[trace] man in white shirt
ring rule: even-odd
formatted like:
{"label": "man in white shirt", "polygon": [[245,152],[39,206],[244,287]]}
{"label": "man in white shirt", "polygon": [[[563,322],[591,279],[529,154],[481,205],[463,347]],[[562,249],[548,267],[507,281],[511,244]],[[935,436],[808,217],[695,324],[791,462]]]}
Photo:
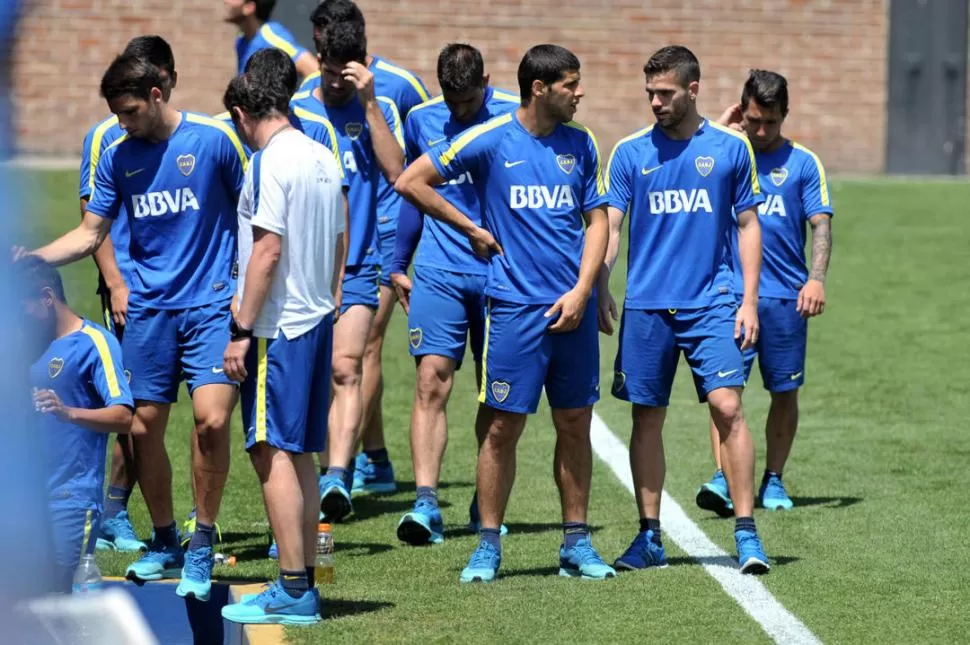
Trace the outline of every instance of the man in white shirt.
{"label": "man in white shirt", "polygon": [[[240,134],[256,151],[249,162],[239,203],[239,302],[224,359],[225,374],[240,383],[246,447],[260,480],[269,521],[278,544],[280,577],[263,592],[223,608],[222,617],[237,623],[311,624],[320,620],[320,598],[313,584],[314,549],[317,532],[319,493],[312,455],[325,447],[330,390],[333,323],[337,289],[342,277],[347,212],[343,175],[335,153],[291,126],[288,117],[289,91],[279,76],[247,73],[232,80],[223,99]],[[275,50],[263,50],[256,55],[280,58],[279,65],[293,65],[289,58]]]}

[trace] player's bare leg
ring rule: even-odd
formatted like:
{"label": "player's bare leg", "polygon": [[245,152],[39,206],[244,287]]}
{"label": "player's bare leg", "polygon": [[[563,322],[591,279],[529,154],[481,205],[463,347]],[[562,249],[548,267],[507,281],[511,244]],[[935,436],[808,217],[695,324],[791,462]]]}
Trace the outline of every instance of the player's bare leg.
{"label": "player's bare leg", "polygon": [[712,418],[709,429],[711,450],[716,466],[715,472],[711,479],[700,486],[695,499],[697,506],[705,510],[712,511],[722,517],[730,517],[735,513],[727,482],[725,478],[722,466],[721,441],[721,436]]}
{"label": "player's bare leg", "polygon": [[417,358],[417,374],[414,403],[411,418],[411,448],[416,487],[437,488],[440,476],[441,465],[448,440],[448,427],[446,407],[452,389],[456,360],[447,357],[434,355],[425,355]]}
{"label": "player's bare leg", "polygon": [[787,462],[796,435],[799,415],[798,396],[798,389],[785,392],[772,393],[770,406],[766,424],[767,455],[766,468],[775,473],[781,474]]}
{"label": "player's bare leg", "polygon": [[237,398],[237,391],[234,386],[225,384],[210,384],[198,387],[193,393],[193,408],[195,420],[193,467],[193,479],[195,483],[195,494],[197,525],[213,527],[219,511],[230,464],[230,441],[229,430],[231,417]]}
{"label": "player's bare leg", "polygon": [[[265,506],[271,529],[278,545],[280,571],[304,571],[306,564],[305,545],[305,516],[304,493],[294,460],[296,456],[263,442],[255,444],[249,454],[260,482]],[[316,486],[311,457],[310,470],[312,487],[315,492]],[[312,513],[315,522],[317,510],[316,504]],[[314,491],[310,497],[318,497]]]}
{"label": "player's bare leg", "polygon": [[128,512],[128,504],[137,479],[137,463],[135,459],[133,440],[130,434],[118,435],[112,445],[109,480],[97,543],[97,549],[109,549],[121,551],[141,551],[146,549],[146,544],[139,539],[131,523]]}
{"label": "player's bare leg", "polygon": [[753,441],[742,409],[740,388],[718,388],[707,395],[712,418],[718,430],[720,439],[720,448],[724,473],[727,480],[736,516],[741,517],[751,517],[753,513],[754,497],[754,452]]}
{"label": "player's bare leg", "polygon": [[570,409],[552,409],[552,418],[557,433],[554,460],[554,475],[560,494],[563,523],[586,523],[591,482],[592,460],[592,450],[590,440],[590,427],[592,415],[592,407]]}
{"label": "player's bare leg", "polygon": [[374,492],[389,493],[396,491],[393,469],[388,458],[384,435],[382,403],[384,383],[382,369],[382,354],[385,334],[397,300],[396,292],[391,288],[381,284],[378,309],[368,338],[363,360],[362,396],[363,402],[363,418],[361,442],[367,461],[362,458],[357,461],[354,476],[354,494]]}
{"label": "player's bare leg", "polygon": [[633,428],[630,443],[630,463],[635,489],[635,496],[641,519],[659,520],[661,496],[666,474],[665,457],[662,434],[667,408],[633,405],[632,413],[633,419]]}
{"label": "player's bare leg", "polygon": [[133,443],[137,460],[140,466],[139,473],[139,485],[154,526],[159,527],[167,526],[173,522],[172,485],[172,474],[171,465],[164,441],[166,428],[171,408],[170,404],[141,401],[137,401],[132,424]]}
{"label": "player's bare leg", "polygon": [[313,569],[315,561],[315,549],[318,527],[318,517],[320,505],[320,500],[317,475],[312,453],[292,455],[293,462],[299,481],[303,504],[302,513],[304,566],[308,569]]}
{"label": "player's bare leg", "polygon": [[483,531],[487,529],[496,531],[500,529],[516,473],[516,446],[526,424],[527,415],[499,410],[493,410],[492,419],[480,450],[477,467],[477,484],[479,509]]}

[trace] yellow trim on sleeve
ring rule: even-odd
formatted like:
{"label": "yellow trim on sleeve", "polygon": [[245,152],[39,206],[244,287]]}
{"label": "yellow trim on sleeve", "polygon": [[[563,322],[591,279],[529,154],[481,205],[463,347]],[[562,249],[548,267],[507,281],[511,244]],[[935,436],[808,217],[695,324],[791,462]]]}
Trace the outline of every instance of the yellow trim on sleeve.
{"label": "yellow trim on sleeve", "polygon": [[591,130],[585,126],[575,121],[570,121],[563,124],[569,127],[579,130],[586,133],[592,141],[596,152],[596,171],[597,177],[596,182],[598,195],[602,196],[606,194],[606,185],[604,181],[603,176],[600,158],[600,153],[597,140]]}
{"label": "yellow trim on sleeve", "polygon": [[282,51],[292,58],[297,53],[297,49],[289,42],[274,32],[268,23],[265,23],[260,29],[260,33],[267,42],[274,47]]}
{"label": "yellow trim on sleeve", "polygon": [[293,107],[293,113],[296,117],[321,124],[326,128],[332,142],[333,148],[332,152],[337,163],[341,178],[344,178],[344,171],[339,149],[339,145],[335,129],[330,121],[326,118],[299,107]]}
{"label": "yellow trim on sleeve", "polygon": [[450,164],[461,150],[477,137],[510,122],[513,117],[512,113],[507,113],[470,129],[459,135],[439,157],[439,163],[444,166]]}
{"label": "yellow trim on sleeve", "polygon": [[97,329],[87,326],[80,330],[85,334],[92,339],[104,368],[109,394],[112,398],[121,397],[121,392],[117,378],[114,362],[104,335]]}
{"label": "yellow trim on sleeve", "polygon": [[753,194],[757,195],[761,193],[757,172],[757,167],[754,152],[749,140],[745,135],[730,128],[722,125],[713,121],[708,120],[708,124],[715,129],[726,133],[737,138],[743,142],[748,153],[751,169],[751,181]]}
{"label": "yellow trim on sleeve", "polygon": [[301,91],[307,84],[312,82],[315,79],[319,78],[321,74],[318,70],[310,74],[304,78],[299,87]]}
{"label": "yellow trim on sleeve", "polygon": [[605,177],[605,184],[608,192],[610,188],[610,179],[612,163],[621,145],[641,137],[647,134],[652,130],[654,126],[650,125],[622,139],[616,143],[612,151],[608,160]]}
{"label": "yellow trim on sleeve", "polygon": [[90,153],[89,168],[89,187],[91,195],[93,195],[96,169],[101,155],[101,147],[104,136],[108,129],[118,124],[119,120],[116,114],[99,124],[93,133]]}
{"label": "yellow trim on sleeve", "polygon": [[214,118],[198,114],[186,112],[184,115],[188,122],[209,126],[220,130],[227,136],[234,147],[241,161],[244,171],[248,164],[248,159],[246,155],[244,147],[235,130],[224,122]]}
{"label": "yellow trim on sleeve", "polygon": [[792,147],[811,156],[816,166],[819,177],[819,188],[821,204],[824,206],[830,206],[830,199],[827,184],[827,180],[825,171],[820,159],[813,151],[795,141],[791,141]]}
{"label": "yellow trim on sleeve", "polygon": [[429,95],[420,82],[412,73],[404,69],[391,64],[383,60],[377,60],[376,68],[396,75],[408,81],[420,97],[423,102],[429,100]]}
{"label": "yellow trim on sleeve", "polygon": [[399,110],[395,104],[390,98],[378,95],[377,100],[384,103],[390,107],[392,114],[393,121],[392,128],[392,133],[403,151],[405,145],[403,131]]}

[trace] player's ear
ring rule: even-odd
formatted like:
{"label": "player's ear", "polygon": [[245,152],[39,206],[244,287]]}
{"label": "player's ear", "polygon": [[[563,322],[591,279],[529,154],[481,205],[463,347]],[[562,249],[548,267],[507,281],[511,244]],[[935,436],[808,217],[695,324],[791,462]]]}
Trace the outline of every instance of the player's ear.
{"label": "player's ear", "polygon": [[482,79],[482,83],[481,85],[482,89],[483,89],[487,88],[489,84],[490,78],[489,74],[485,74]]}
{"label": "player's ear", "polygon": [[691,101],[696,101],[699,90],[699,81],[693,81],[688,84],[688,94]]}
{"label": "player's ear", "polygon": [[53,307],[54,303],[56,299],[52,288],[48,287],[44,287],[41,292],[42,296],[42,301],[46,307]]}
{"label": "player's ear", "polygon": [[540,97],[544,95],[546,91],[546,86],[544,82],[540,80],[533,80],[531,89],[533,97]]}
{"label": "player's ear", "polygon": [[150,102],[155,103],[162,102],[164,98],[164,94],[161,87],[152,87],[150,91]]}

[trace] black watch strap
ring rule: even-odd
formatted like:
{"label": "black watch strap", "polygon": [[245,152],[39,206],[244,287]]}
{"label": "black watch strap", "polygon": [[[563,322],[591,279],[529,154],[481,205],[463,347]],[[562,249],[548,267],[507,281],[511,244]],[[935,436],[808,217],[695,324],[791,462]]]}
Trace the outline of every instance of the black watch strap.
{"label": "black watch strap", "polygon": [[244,328],[238,325],[238,324],[234,318],[230,324],[230,331],[231,339],[234,340],[245,338],[253,338],[253,330]]}

